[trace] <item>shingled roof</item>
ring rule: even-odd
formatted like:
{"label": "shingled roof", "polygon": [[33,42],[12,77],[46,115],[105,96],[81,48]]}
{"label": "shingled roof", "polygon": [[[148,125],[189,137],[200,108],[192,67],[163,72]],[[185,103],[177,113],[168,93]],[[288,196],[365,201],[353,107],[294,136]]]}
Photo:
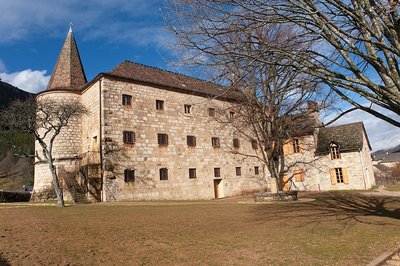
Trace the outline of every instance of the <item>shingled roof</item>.
{"label": "shingled roof", "polygon": [[[364,126],[362,122],[354,123],[336,126],[327,127],[319,129],[318,137],[318,141],[316,151],[316,155],[321,155],[328,154],[330,150],[329,147],[332,142],[338,145],[341,152],[352,151],[358,150],[363,148],[363,133],[367,137]],[[367,140],[369,146],[369,144],[368,137]]]}
{"label": "shingled roof", "polygon": [[118,65],[106,74],[113,75],[111,76],[122,78],[144,83],[148,83],[161,86],[166,89],[176,89],[188,93],[215,97],[230,100],[238,100],[242,96],[241,92],[232,90],[212,82],[206,81],[181,74],[160,69],[128,61],[124,61]]}
{"label": "shingled roof", "polygon": [[76,91],[80,89],[87,81],[83,68],[81,60],[74,36],[71,28],[70,28],[63,46],[58,58],[46,90],[71,90]]}

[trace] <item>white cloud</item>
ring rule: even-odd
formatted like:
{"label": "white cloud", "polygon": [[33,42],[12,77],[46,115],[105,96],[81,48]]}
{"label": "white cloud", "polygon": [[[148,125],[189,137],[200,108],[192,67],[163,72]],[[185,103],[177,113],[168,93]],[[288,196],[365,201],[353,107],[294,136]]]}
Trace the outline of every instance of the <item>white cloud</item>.
{"label": "white cloud", "polygon": [[[361,110],[358,110],[345,115],[335,123],[335,125],[362,121],[365,127],[372,147],[374,151],[382,149],[390,148],[400,144],[400,128],[394,126]],[[379,110],[383,113],[389,115],[389,111]]]}
{"label": "white cloud", "polygon": [[9,73],[0,73],[0,77],[2,81],[9,83],[14,86],[19,88],[19,89],[33,93],[37,93],[44,90],[46,87],[51,76],[46,75],[47,71],[45,70],[35,70],[27,69],[19,72]]}

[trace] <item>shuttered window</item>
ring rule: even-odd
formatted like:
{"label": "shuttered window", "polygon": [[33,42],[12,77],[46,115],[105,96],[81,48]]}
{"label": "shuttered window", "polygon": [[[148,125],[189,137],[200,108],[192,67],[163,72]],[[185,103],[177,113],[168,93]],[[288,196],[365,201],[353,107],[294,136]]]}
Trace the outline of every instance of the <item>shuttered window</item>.
{"label": "shuttered window", "polygon": [[331,184],[334,185],[339,183],[348,184],[349,184],[349,179],[348,172],[347,168],[333,168],[329,170],[331,180]]}

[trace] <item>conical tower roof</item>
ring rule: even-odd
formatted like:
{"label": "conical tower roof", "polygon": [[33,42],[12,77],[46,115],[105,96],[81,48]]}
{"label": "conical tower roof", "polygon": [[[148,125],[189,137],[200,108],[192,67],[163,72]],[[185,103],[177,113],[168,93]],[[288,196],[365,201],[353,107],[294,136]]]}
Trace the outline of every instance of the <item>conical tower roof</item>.
{"label": "conical tower roof", "polygon": [[85,75],[80,57],[73,33],[71,26],[70,28],[63,46],[58,58],[46,90],[56,90],[60,89],[65,90],[78,90],[83,85],[87,83],[87,80]]}

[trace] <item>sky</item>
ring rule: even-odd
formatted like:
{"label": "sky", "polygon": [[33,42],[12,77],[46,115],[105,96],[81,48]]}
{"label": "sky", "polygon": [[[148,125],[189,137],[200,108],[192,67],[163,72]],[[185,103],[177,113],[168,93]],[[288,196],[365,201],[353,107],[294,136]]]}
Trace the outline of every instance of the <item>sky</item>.
{"label": "sky", "polygon": [[[91,80],[99,73],[108,71],[124,60],[128,60],[169,70],[176,70],[171,65],[174,37],[165,30],[163,14],[165,11],[162,6],[164,0],[39,0],[32,1],[20,0],[0,0],[0,7],[1,12],[0,21],[0,77],[2,81],[7,82],[21,89],[35,93],[39,92],[45,89],[71,23],[73,24],[73,30],[87,78]],[[361,111],[355,111],[338,120],[335,124],[340,124],[363,121],[365,125],[373,150],[393,147],[400,144],[400,129]]]}

